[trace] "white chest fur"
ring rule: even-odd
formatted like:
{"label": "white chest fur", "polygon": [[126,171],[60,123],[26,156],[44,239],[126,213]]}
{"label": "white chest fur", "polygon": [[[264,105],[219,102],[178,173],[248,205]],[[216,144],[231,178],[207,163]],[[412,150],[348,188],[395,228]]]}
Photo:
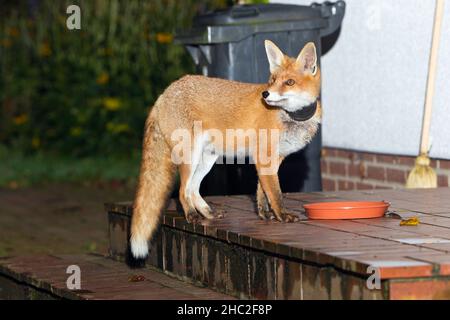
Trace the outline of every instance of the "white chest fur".
{"label": "white chest fur", "polygon": [[304,148],[312,139],[316,133],[318,129],[320,121],[319,117],[315,116],[309,120],[305,121],[295,121],[290,118],[286,113],[282,113],[281,118],[285,127],[281,135],[280,139],[280,143],[279,147],[280,155],[285,157]]}

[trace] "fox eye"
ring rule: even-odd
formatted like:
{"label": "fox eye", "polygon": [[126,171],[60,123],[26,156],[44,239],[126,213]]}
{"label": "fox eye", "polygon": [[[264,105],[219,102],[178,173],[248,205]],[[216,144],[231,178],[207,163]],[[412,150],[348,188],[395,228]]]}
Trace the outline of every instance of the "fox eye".
{"label": "fox eye", "polygon": [[289,79],[285,81],[285,84],[289,86],[293,86],[295,84],[295,80],[291,79]]}

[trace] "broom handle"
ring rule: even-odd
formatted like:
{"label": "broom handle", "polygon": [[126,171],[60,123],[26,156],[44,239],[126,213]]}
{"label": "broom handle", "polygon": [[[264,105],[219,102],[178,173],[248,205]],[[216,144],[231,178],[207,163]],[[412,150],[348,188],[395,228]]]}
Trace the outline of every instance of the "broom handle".
{"label": "broom handle", "polygon": [[422,154],[427,154],[429,150],[429,137],[431,121],[432,111],[432,106],[434,94],[437,62],[439,45],[439,42],[443,15],[444,11],[444,0],[436,0],[436,5],[433,30],[431,50],[429,64],[429,69],[427,83],[425,104],[423,121],[422,128],[420,152]]}

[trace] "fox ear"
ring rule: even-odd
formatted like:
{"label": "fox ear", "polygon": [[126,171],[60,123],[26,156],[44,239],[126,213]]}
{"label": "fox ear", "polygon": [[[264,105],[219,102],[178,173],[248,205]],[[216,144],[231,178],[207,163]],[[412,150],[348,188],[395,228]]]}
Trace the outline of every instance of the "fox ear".
{"label": "fox ear", "polygon": [[315,44],[313,42],[309,42],[304,46],[296,60],[296,63],[299,68],[302,72],[307,72],[313,75],[315,75],[317,71],[317,53]]}
{"label": "fox ear", "polygon": [[273,42],[269,40],[265,40],[265,46],[266,52],[270,67],[270,72],[273,73],[280,67],[284,59],[284,55],[281,51]]}

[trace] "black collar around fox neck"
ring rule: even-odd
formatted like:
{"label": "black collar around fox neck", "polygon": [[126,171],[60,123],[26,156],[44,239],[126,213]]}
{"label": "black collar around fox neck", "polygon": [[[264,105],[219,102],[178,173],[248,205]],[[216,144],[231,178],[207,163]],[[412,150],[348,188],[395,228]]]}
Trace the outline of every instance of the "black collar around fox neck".
{"label": "black collar around fox neck", "polygon": [[302,109],[292,112],[287,112],[287,113],[292,120],[297,121],[306,121],[310,119],[315,115],[317,108],[317,99],[316,101],[309,105],[302,108]]}

